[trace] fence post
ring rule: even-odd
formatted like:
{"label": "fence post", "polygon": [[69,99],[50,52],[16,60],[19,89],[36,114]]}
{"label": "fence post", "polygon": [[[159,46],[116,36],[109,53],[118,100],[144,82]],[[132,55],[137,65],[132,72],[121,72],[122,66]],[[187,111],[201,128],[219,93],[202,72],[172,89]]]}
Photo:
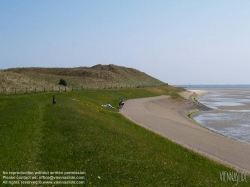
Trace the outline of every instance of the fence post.
{"label": "fence post", "polygon": [[46,90],[45,89],[45,85],[44,88],[44,93]]}
{"label": "fence post", "polygon": [[15,89],[15,95],[16,93],[16,87]]}
{"label": "fence post", "polygon": [[35,88],[35,94],[36,92],[36,86]]}
{"label": "fence post", "polygon": [[65,87],[65,93],[66,91],[66,85]]}
{"label": "fence post", "polygon": [[56,104],[55,95],[54,93],[53,96],[53,104]]}
{"label": "fence post", "polygon": [[72,86],[72,92],[73,90],[73,84]]}

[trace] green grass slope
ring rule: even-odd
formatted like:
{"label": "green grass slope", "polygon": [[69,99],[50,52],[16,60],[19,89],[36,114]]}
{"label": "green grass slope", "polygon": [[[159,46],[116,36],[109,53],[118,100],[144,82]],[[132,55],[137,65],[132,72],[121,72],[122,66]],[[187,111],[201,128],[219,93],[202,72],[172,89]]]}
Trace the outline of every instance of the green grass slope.
{"label": "green grass slope", "polygon": [[[233,170],[209,160],[167,140],[131,122],[118,113],[118,109],[108,109],[100,105],[109,101],[115,106],[121,98],[127,99],[161,95],[166,94],[176,96],[176,92],[181,90],[180,89],[168,86],[163,87],[141,88],[131,88],[112,90],[89,90],[74,92],[56,93],[57,104],[52,104],[52,93],[44,93],[13,95],[0,95],[0,166],[1,170],[0,181],[2,178],[2,171],[58,171],[62,172],[67,171],[82,171],[86,172],[85,186],[161,186],[174,186],[178,187],[183,186],[232,186],[236,184],[235,182],[225,182],[220,180],[220,172]],[[237,186],[250,186],[250,182],[242,182]],[[72,186],[70,185],[42,185],[45,186]],[[4,185],[1,180],[0,186],[13,186],[11,185]]]}

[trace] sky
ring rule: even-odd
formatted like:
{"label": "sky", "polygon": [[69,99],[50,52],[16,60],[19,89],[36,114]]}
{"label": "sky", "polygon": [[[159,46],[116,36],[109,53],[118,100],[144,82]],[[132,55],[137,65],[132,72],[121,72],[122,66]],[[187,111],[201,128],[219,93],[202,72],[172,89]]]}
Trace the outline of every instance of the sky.
{"label": "sky", "polygon": [[171,85],[190,84],[250,84],[250,53],[249,49],[250,43],[250,0],[211,0],[207,1],[195,0],[128,0],[124,1],[114,0],[0,0],[0,69],[20,67],[76,67],[85,66],[89,67],[99,64],[113,64],[137,69]]}

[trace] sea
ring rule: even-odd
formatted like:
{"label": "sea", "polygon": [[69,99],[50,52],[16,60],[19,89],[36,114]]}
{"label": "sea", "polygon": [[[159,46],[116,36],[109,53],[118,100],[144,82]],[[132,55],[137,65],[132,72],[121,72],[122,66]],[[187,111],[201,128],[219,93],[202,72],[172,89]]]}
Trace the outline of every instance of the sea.
{"label": "sea", "polygon": [[193,119],[206,128],[210,130],[225,136],[245,143],[250,144],[250,85],[197,85],[189,86],[181,86],[188,90],[206,90],[207,93],[198,97],[197,100],[201,103],[213,109],[211,110],[198,113],[193,116]]}

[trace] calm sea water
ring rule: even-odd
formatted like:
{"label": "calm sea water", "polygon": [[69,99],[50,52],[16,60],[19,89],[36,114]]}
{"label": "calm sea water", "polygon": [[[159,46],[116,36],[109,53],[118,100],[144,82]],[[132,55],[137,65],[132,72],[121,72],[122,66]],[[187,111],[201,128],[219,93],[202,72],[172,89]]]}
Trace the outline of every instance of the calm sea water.
{"label": "calm sea water", "polygon": [[250,86],[241,87],[237,86],[223,87],[208,87],[202,86],[204,87],[193,87],[191,88],[189,87],[185,89],[195,89],[206,90],[209,92],[202,96],[198,97],[198,101],[204,104],[213,109],[213,110],[197,114],[192,118],[205,127],[213,131],[228,137],[234,139],[250,144]]}

